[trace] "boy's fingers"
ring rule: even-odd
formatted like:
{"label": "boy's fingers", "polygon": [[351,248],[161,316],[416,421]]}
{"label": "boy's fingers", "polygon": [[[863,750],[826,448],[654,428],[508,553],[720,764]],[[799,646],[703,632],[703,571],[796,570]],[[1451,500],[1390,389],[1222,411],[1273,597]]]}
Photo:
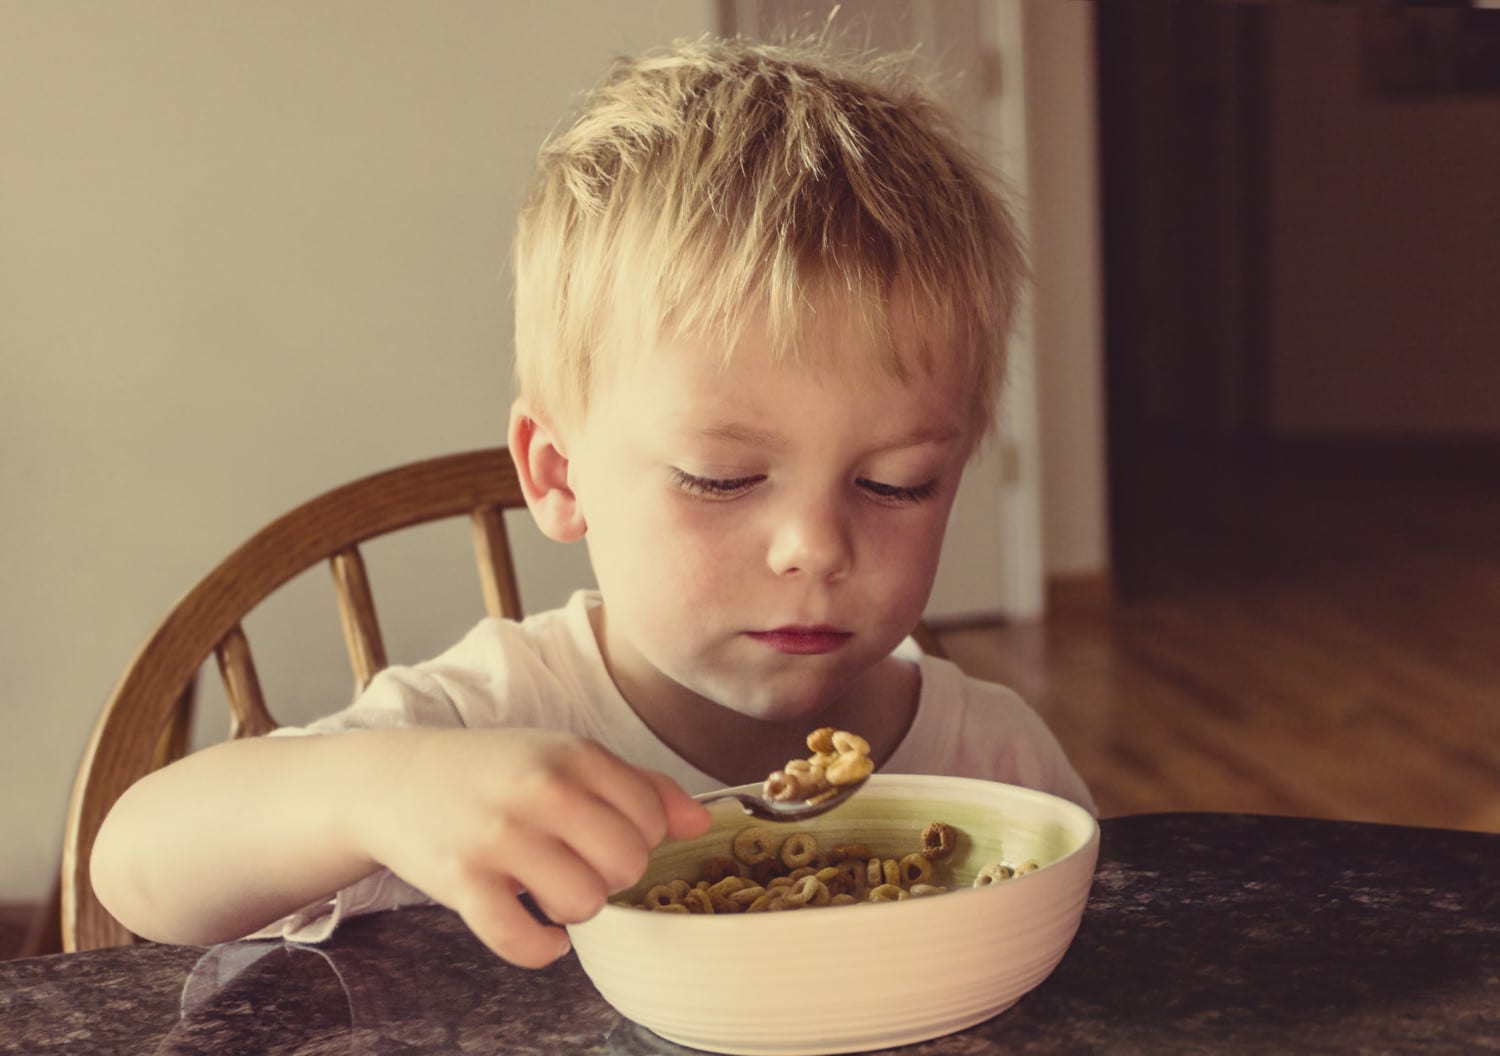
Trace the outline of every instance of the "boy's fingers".
{"label": "boy's fingers", "polygon": [[707,808],[691,797],[671,778],[660,772],[647,770],[643,772],[656,788],[661,808],[665,813],[667,825],[667,834],[676,839],[690,839],[705,833],[710,826],[711,817]]}
{"label": "boy's fingers", "polygon": [[602,748],[584,759],[582,773],[577,775],[581,782],[600,799],[625,816],[640,834],[648,848],[653,847],[664,838],[668,830],[668,820],[662,799],[653,782],[642,780],[642,776],[651,776]]}
{"label": "boy's fingers", "polygon": [[525,908],[509,885],[497,884],[471,897],[458,911],[474,934],[500,957],[520,967],[529,968],[544,967],[566,954],[572,946],[566,932],[561,928],[541,924]]}
{"label": "boy's fingers", "polygon": [[[575,869],[585,865],[601,878],[606,890],[616,890],[633,884],[645,870],[652,846],[631,819],[612,804],[586,789],[576,789],[570,794],[557,797],[553,804],[544,828],[534,830],[538,837],[549,836],[559,842],[555,846],[558,851],[567,851],[570,861],[565,864]],[[664,817],[660,826],[665,829]]]}
{"label": "boy's fingers", "polygon": [[619,864],[606,862],[603,868],[577,849],[571,841],[560,835],[538,833],[526,842],[526,854],[507,862],[506,873],[527,890],[538,907],[551,919],[559,923],[571,923],[591,919],[603,905],[611,888],[626,887],[640,876],[637,871],[618,881],[611,874],[622,872]]}

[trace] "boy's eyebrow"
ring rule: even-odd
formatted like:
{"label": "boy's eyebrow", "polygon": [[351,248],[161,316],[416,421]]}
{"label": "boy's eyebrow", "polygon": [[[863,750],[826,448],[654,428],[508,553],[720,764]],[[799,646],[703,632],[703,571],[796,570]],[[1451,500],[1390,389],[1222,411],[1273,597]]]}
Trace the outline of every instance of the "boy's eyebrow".
{"label": "boy's eyebrow", "polygon": [[707,439],[723,440],[750,446],[765,447],[776,449],[783,447],[785,442],[779,435],[768,430],[760,429],[745,423],[723,422],[707,425],[696,431]]}

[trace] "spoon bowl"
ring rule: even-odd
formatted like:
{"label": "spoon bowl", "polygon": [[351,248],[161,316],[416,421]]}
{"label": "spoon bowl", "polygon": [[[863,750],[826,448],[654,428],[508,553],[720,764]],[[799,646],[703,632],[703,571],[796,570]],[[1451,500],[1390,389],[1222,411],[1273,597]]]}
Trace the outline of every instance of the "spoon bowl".
{"label": "spoon bowl", "polygon": [[772,800],[760,792],[748,792],[741,789],[729,789],[702,794],[693,797],[704,805],[723,800],[732,800],[739,804],[744,813],[761,820],[776,822],[794,822],[818,816],[840,806],[866,783],[868,777],[830,789],[808,800]]}

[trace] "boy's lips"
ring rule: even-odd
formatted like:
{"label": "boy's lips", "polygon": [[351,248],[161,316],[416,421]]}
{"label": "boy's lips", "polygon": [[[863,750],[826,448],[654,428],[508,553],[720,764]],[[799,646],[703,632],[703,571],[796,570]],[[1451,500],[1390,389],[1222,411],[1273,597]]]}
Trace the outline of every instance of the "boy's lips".
{"label": "boy's lips", "polygon": [[839,648],[852,637],[852,633],[825,626],[806,627],[802,626],[787,626],[770,630],[747,632],[748,636],[781,652],[798,655],[814,655],[830,652]]}

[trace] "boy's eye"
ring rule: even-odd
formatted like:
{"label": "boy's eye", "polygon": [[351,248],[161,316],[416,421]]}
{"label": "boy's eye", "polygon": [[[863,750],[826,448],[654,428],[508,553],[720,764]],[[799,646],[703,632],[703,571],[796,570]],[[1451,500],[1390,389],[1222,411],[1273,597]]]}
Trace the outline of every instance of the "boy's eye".
{"label": "boy's eye", "polygon": [[733,478],[713,478],[697,476],[673,467],[672,471],[673,483],[680,489],[691,494],[712,499],[726,499],[738,497],[766,478],[762,475],[755,475]]}
{"label": "boy's eye", "polygon": [[908,487],[887,484],[861,477],[856,483],[862,488],[877,499],[892,505],[917,504],[930,498],[937,492],[938,480],[934,479],[919,485]]}

